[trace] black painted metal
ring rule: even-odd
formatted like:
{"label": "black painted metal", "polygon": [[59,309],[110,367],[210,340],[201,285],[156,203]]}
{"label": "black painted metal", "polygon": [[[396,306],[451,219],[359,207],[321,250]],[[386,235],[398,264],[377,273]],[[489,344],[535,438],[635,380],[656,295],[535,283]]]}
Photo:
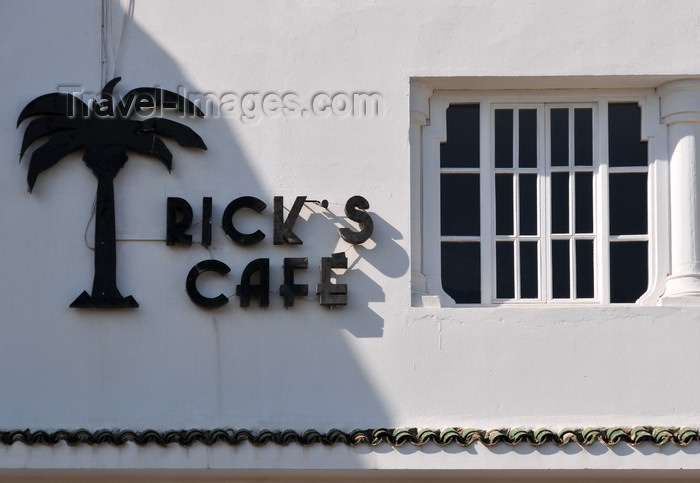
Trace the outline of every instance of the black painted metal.
{"label": "black painted metal", "polygon": [[344,252],[333,253],[331,257],[323,257],[321,260],[321,283],[317,284],[316,292],[320,297],[320,305],[330,307],[347,305],[347,284],[337,284],[331,283],[332,269],[342,268],[347,270],[347,258]]}
{"label": "black painted metal", "polygon": [[249,196],[244,196],[235,199],[228,204],[224,212],[222,219],[222,227],[225,232],[235,243],[243,245],[250,245],[258,243],[265,238],[265,234],[257,229],[254,233],[246,234],[240,232],[234,227],[232,219],[236,212],[243,208],[248,208],[260,213],[268,206],[261,200],[255,197]]}
{"label": "black painted metal", "polygon": [[27,179],[30,193],[39,174],[53,166],[69,153],[84,149],[83,159],[98,180],[96,204],[94,275],[92,293],[83,292],[70,307],[88,307],[111,308],[138,307],[138,303],[131,296],[123,297],[116,286],[116,258],[115,221],[113,180],[128,158],[128,150],[158,158],[170,171],[172,164],[172,155],[158,135],[171,137],[182,146],[206,149],[204,142],[193,130],[182,124],[164,118],[152,118],[145,120],[130,120],[130,115],[145,109],[168,108],[203,117],[204,113],[190,101],[175,93],[157,88],[139,88],[129,91],[116,106],[111,92],[121,78],[117,77],[106,84],[92,112],[84,102],[71,94],[53,93],[41,96],[28,103],[18,117],[17,126],[30,117],[43,116],[31,121],[25,131],[20,158],[31,144],[43,137],[51,135],[49,139],[33,152],[29,164]]}
{"label": "black painted metal", "polygon": [[230,272],[230,268],[224,263],[218,260],[210,259],[198,263],[189,271],[186,281],[186,291],[192,302],[201,307],[211,309],[220,307],[228,303],[229,299],[223,294],[213,297],[207,297],[201,294],[198,289],[196,283],[198,278],[202,273],[209,272],[213,272],[223,276]]}
{"label": "black painted metal", "polygon": [[201,242],[203,246],[210,246],[212,238],[212,197],[204,197],[202,205],[202,240]]}
{"label": "black painted metal", "polygon": [[360,210],[367,210],[370,206],[367,200],[363,196],[356,195],[347,200],[345,207],[345,213],[348,218],[356,222],[360,225],[360,231],[356,232],[347,228],[340,228],[339,233],[342,239],[351,244],[361,244],[368,240],[372,234],[373,230],[373,221],[368,213]]}
{"label": "black painted metal", "polygon": [[[102,307],[109,308],[117,308],[138,307],[138,304],[132,296],[123,297],[116,286],[116,243],[114,197],[113,180],[116,173],[126,160],[126,154],[116,152],[111,164],[115,167],[113,171],[102,170],[97,172],[98,183],[96,200],[95,229],[94,274],[92,290],[92,294],[83,291],[70,306],[76,308]],[[90,155],[86,152],[86,159]]]}
{"label": "black painted metal", "polygon": [[313,203],[318,205],[325,209],[327,209],[329,205],[329,202],[326,200],[317,200],[307,199],[306,198],[305,203]]}
{"label": "black painted metal", "polygon": [[285,221],[284,214],[283,197],[277,195],[274,199],[274,226],[273,243],[276,245],[284,244],[285,242],[289,244],[303,244],[302,240],[294,234],[293,229],[299,214],[306,200],[306,196],[297,196],[294,203]]}
{"label": "black painted metal", "polygon": [[308,266],[308,258],[285,258],[283,267],[284,275],[284,283],[280,287],[280,294],[284,299],[284,307],[292,307],[294,304],[294,300],[295,296],[308,296],[308,284],[295,284],[294,275],[294,269],[306,269]]}
{"label": "black painted metal", "polygon": [[[236,286],[236,293],[240,298],[240,307],[249,307],[251,295],[259,297],[259,307],[269,307],[269,258],[260,258],[252,261],[245,267],[241,277],[241,284]],[[259,279],[257,284],[252,283],[252,278],[257,272]]]}
{"label": "black painted metal", "polygon": [[193,211],[191,205],[185,199],[177,197],[167,197],[166,220],[166,245],[171,246],[176,245],[191,246],[192,240],[192,236],[184,232],[191,226],[193,218]]}

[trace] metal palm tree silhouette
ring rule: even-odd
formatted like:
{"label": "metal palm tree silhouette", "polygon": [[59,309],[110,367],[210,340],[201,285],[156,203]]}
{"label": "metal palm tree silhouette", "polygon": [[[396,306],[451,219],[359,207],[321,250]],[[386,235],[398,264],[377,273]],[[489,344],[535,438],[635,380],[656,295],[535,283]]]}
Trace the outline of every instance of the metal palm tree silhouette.
{"label": "metal palm tree silhouette", "polygon": [[127,151],[153,156],[163,163],[170,172],[172,165],[172,154],[158,135],[172,138],[182,146],[207,149],[200,136],[187,126],[164,118],[151,117],[144,120],[129,119],[134,113],[162,108],[176,109],[183,114],[204,117],[203,112],[189,100],[173,92],[153,87],[144,87],[130,90],[119,103],[114,102],[112,91],[121,78],[117,77],[104,85],[99,102],[95,101],[91,110],[83,101],[68,93],[52,93],[41,96],[28,103],[19,116],[17,126],[30,117],[41,116],[31,121],[26,127],[20,154],[20,160],[28,147],[41,138],[51,135],[48,140],[34,151],[29,162],[27,182],[31,193],[39,174],[56,164],[68,154],[78,150],[84,150],[83,160],[97,178],[94,263],[95,267],[92,294],[83,291],[70,307],[90,307],[113,308],[139,307],[133,296],[123,297],[117,288],[116,269],[115,213],[113,180],[128,159]]}

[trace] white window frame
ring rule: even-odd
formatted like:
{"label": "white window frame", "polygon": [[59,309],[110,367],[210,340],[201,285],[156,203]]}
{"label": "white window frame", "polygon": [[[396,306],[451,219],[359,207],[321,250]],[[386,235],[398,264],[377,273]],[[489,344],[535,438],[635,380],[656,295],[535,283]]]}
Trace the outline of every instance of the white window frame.
{"label": "white window frame", "polygon": [[[583,90],[565,89],[561,90],[491,91],[467,91],[439,90],[432,92],[429,101],[429,113],[420,133],[420,166],[415,169],[413,196],[420,196],[420,210],[415,209],[420,229],[412,232],[421,236],[413,253],[413,306],[477,306],[524,305],[557,306],[572,304],[577,306],[609,304],[609,241],[636,240],[649,240],[648,289],[635,303],[641,305],[655,305],[662,294],[669,267],[669,239],[667,213],[669,196],[658,188],[668,182],[668,162],[666,126],[660,122],[659,98],[653,89],[599,89]],[[594,271],[596,292],[593,299],[551,299],[551,294],[540,290],[541,300],[495,300],[495,255],[492,248],[495,235],[492,216],[482,216],[495,210],[492,142],[493,128],[492,108],[509,106],[560,104],[564,107],[585,104],[593,105],[598,112],[594,117],[594,149],[598,151],[594,157],[593,175],[603,183],[594,182]],[[607,185],[609,171],[607,145],[607,105],[612,102],[637,103],[642,109],[642,139],[648,141],[648,196],[647,200],[648,234],[610,237],[607,217],[595,214],[607,212],[608,200]],[[440,172],[463,172],[480,171],[481,211],[479,237],[440,237]],[[481,304],[457,304],[442,288],[440,264],[441,240],[468,238],[481,241]],[[447,141],[446,111],[450,104],[480,104],[480,168],[440,168],[440,144]],[[549,239],[549,220],[541,220],[540,235],[545,241]],[[539,190],[540,200],[548,190]],[[615,171],[625,171],[629,168],[611,168]],[[539,267],[552,267],[549,261]],[[545,218],[549,218],[549,210],[544,210]],[[419,157],[411,155],[414,164]],[[540,273],[540,285],[545,279]],[[604,120],[595,125],[597,119]]]}

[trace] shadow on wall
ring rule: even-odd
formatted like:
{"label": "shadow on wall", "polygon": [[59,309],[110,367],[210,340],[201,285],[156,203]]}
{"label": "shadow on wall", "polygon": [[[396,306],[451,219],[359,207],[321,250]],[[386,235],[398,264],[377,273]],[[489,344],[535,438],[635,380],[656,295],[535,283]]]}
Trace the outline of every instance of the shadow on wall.
{"label": "shadow on wall", "polygon": [[[214,196],[214,231],[220,229],[219,221],[231,194],[257,196],[270,204],[275,194],[266,189],[255,174],[265,170],[247,157],[239,140],[249,136],[244,125],[235,125],[220,116],[201,120],[183,121],[203,137],[209,151],[193,153],[166,140],[173,155],[173,173],[164,176],[158,163],[133,153],[114,183],[117,214],[118,277],[124,294],[133,293],[143,307],[126,311],[68,310],[59,323],[48,324],[23,345],[37,348],[49,343],[53,333],[81,342],[90,348],[80,352],[35,352],[35,358],[48,358],[23,371],[23,381],[38,385],[48,377],[67,411],[51,420],[52,402],[48,398],[38,401],[22,388],[10,385],[18,427],[54,426],[144,428],[214,427],[319,429],[391,426],[391,420],[370,379],[371,369],[358,360],[357,338],[382,337],[385,320],[370,305],[386,303],[384,290],[362,266],[394,280],[408,271],[408,254],[396,242],[402,235],[370,208],[375,225],[372,247],[348,248],[351,267],[337,280],[350,286],[349,306],[326,311],[315,302],[286,310],[281,307],[274,278],[271,282],[276,307],[241,309],[229,283],[224,291],[232,301],[221,311],[207,311],[193,306],[184,293],[184,275],[194,263],[211,257],[237,263],[234,283],[240,283],[240,268],[257,256],[306,256],[286,246],[281,253],[272,247],[270,232],[262,250],[238,248],[229,242],[209,247],[171,248],[164,245],[165,197],[180,196],[189,199],[195,209],[195,224],[191,232],[197,242],[197,223],[202,221],[198,201],[204,196]],[[208,86],[195,85],[180,67],[184,59],[175,59],[141,27],[154,19],[139,15],[139,2],[132,0],[122,12],[119,2],[105,2],[109,28],[105,39],[106,80],[122,76],[117,96],[134,87],[156,85],[171,91],[182,85],[206,91]],[[90,285],[92,253],[85,248],[86,263],[70,270],[85,270],[85,287],[71,287],[79,291]],[[313,300],[316,277],[310,256],[308,275],[303,277]],[[326,215],[334,225],[357,228],[338,212]],[[245,58],[246,39],[241,38],[239,52],[225,52],[232,59]],[[150,303],[139,295],[145,293],[168,300],[167,304]],[[168,299],[169,287],[174,276],[179,294]],[[325,247],[324,241],[310,236],[308,247]],[[177,257],[184,261],[175,268],[160,268]],[[268,41],[276,35],[273,30],[260,35],[256,41]],[[76,163],[80,155],[73,154],[70,169],[86,169]],[[158,282],[143,275],[158,272]],[[78,366],[83,376],[76,377],[71,368]],[[207,25],[189,25],[194,33]],[[295,192],[295,186],[284,186],[284,193]],[[44,194],[47,217],[51,200]],[[47,420],[37,419],[32,414],[48,414]],[[82,242],[83,233],[75,233],[76,240]],[[138,405],[132,395],[139,394]],[[292,200],[284,198],[288,208]],[[227,35],[237,35],[234,28]]]}
{"label": "shadow on wall", "polygon": [[[349,292],[347,308],[351,310],[352,317],[337,317],[340,326],[356,337],[382,337],[384,328],[384,318],[372,309],[373,305],[387,303],[386,294],[383,288],[368,272],[376,273],[385,278],[395,279],[404,275],[410,266],[407,252],[396,242],[402,239],[401,233],[392,226],[378,213],[370,210],[374,227],[371,239],[367,243],[347,247],[344,252],[348,259],[348,268],[342,275],[340,283],[347,283]],[[358,229],[344,217],[339,216],[333,212],[324,209],[312,214],[307,221],[311,233],[321,232],[321,227],[329,222],[338,228]],[[335,241],[335,235],[331,233],[331,237],[316,240],[329,248],[325,251],[331,252]],[[353,288],[363,288],[360,297],[352,293]],[[336,312],[346,309],[330,309]]]}

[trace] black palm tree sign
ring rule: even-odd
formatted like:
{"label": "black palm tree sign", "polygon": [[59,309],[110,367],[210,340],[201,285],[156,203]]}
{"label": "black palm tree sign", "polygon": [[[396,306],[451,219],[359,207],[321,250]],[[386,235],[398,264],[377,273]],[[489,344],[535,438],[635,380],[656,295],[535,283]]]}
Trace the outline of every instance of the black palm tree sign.
{"label": "black palm tree sign", "polygon": [[185,115],[204,116],[203,112],[189,100],[173,92],[153,87],[144,87],[131,90],[116,104],[112,94],[115,85],[121,80],[118,76],[104,86],[99,100],[95,100],[92,110],[80,99],[68,93],[52,93],[41,96],[28,103],[19,116],[17,126],[29,117],[42,116],[31,121],[26,127],[20,154],[20,160],[27,148],[40,138],[50,136],[48,140],[34,151],[29,162],[27,182],[31,193],[39,174],[56,164],[68,154],[78,150],[84,150],[83,160],[97,178],[97,190],[95,206],[95,224],[94,277],[91,295],[84,290],[70,306],[75,307],[123,308],[139,306],[132,296],[123,297],[117,288],[116,269],[115,206],[113,180],[128,158],[127,150],[154,157],[163,163],[170,172],[172,165],[172,154],[158,136],[170,137],[182,146],[207,149],[202,139],[189,127],[165,118],[151,117],[139,120],[129,119],[133,114],[154,113],[163,108],[176,110]]}

